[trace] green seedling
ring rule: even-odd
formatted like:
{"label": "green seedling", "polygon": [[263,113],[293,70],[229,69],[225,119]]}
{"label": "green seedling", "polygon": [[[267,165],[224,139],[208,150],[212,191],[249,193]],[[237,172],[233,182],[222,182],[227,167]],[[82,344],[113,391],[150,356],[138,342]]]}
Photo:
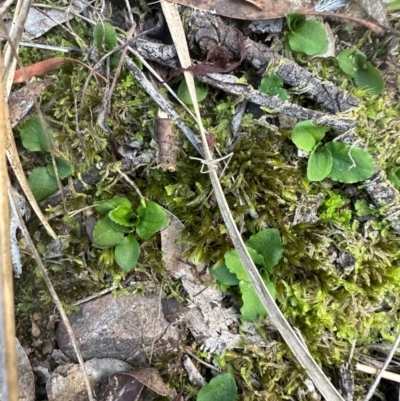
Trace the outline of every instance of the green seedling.
{"label": "green seedling", "polygon": [[[94,43],[97,49],[102,53],[106,53],[112,51],[117,45],[117,34],[116,30],[114,26],[107,22],[99,21],[95,26],[93,32],[93,37]],[[122,53],[123,52],[119,51],[114,53],[110,56],[110,65],[113,67],[117,67],[119,63]],[[141,69],[143,68],[142,62],[138,57],[134,56],[132,58],[136,65]]]}
{"label": "green seedling", "polygon": [[202,387],[199,392],[196,399],[198,401],[212,401],[216,400],[221,401],[234,401],[238,396],[236,383],[234,377],[229,373],[223,373],[225,374],[220,374],[212,379],[209,383]]}
{"label": "green seedling", "polygon": [[96,203],[95,210],[101,213],[108,213],[105,217],[96,223],[93,233],[94,242],[95,246],[104,249],[115,247],[114,258],[119,267],[126,272],[131,271],[137,264],[140,253],[140,247],[138,242],[134,235],[135,231],[139,238],[144,239],[148,239],[156,233],[160,231],[168,225],[169,221],[166,213],[160,206],[155,203],[147,200],[134,211],[131,203],[127,198],[116,196],[114,198]]}
{"label": "green seedling", "polygon": [[336,58],[339,65],[343,72],[353,78],[356,85],[362,88],[365,88],[369,94],[376,95],[381,94],[384,89],[384,80],[379,70],[372,65],[366,58],[365,54],[354,48],[343,50]]}
{"label": "green seedling", "polygon": [[389,12],[396,11],[400,9],[400,0],[395,0],[385,5],[387,11]]}
{"label": "green seedling", "polygon": [[[41,201],[58,191],[58,184],[54,167],[48,155],[55,142],[54,134],[50,126],[46,123],[42,126],[42,122],[38,116],[34,116],[25,122],[20,131],[21,139],[23,146],[29,151],[45,153],[48,164],[44,167],[37,167],[33,169],[28,178],[28,182],[33,195],[37,201]],[[57,157],[55,158],[58,175],[61,180],[66,178],[72,174],[72,167],[66,160]]]}
{"label": "green seedling", "polygon": [[[187,84],[185,79],[183,79],[180,84],[178,89],[177,94],[180,99],[183,102],[188,105],[193,105],[192,100],[188,89]],[[199,81],[195,78],[194,83],[195,81],[195,88],[197,100],[199,103],[204,100],[207,96],[208,92],[208,85]]]}
{"label": "green seedling", "polygon": [[289,30],[290,31],[287,36],[290,48],[294,51],[304,53],[308,55],[317,55],[324,54],[328,49],[328,38],[324,27],[318,20],[307,19],[303,14],[293,13],[286,15],[286,19]]}
{"label": "green seedling", "polygon": [[[216,280],[221,284],[225,286],[234,286],[238,285],[242,298],[243,305],[241,309],[242,319],[245,321],[255,321],[263,318],[268,315],[266,311],[254,289],[246,270],[241,261],[237,251],[233,249],[226,253],[224,259],[225,263],[219,266],[215,266],[211,269],[211,273]],[[263,280],[272,297],[275,298],[276,293],[274,285],[270,279],[274,266],[278,263],[282,256],[283,250],[281,238],[278,230],[274,229],[267,229],[251,236],[249,240],[245,243],[248,251],[255,264],[259,269]]]}
{"label": "green seedling", "polygon": [[114,26],[107,22],[99,21],[95,26],[93,32],[93,36],[94,42],[98,50],[108,52],[112,50],[116,47],[117,43],[117,34]]}
{"label": "green seedling", "polygon": [[263,77],[259,86],[258,89],[260,92],[265,93],[271,96],[277,96],[284,101],[288,99],[289,95],[286,89],[283,88],[283,83],[281,79],[275,74],[270,74],[270,75]]}
{"label": "green seedling", "polygon": [[305,120],[297,123],[293,129],[291,137],[292,141],[295,143],[296,147],[302,150],[307,152],[311,152],[315,147],[324,137],[329,128],[322,126],[316,125],[310,120]]}
{"label": "green seedling", "polygon": [[361,148],[351,146],[341,141],[329,142],[324,145],[321,142],[329,128],[316,125],[309,120],[300,122],[294,127],[291,138],[292,140],[299,149],[310,153],[307,169],[307,178],[311,181],[320,181],[328,177],[336,181],[344,183],[353,183],[362,181],[371,177],[375,170],[374,162],[371,156]]}
{"label": "green seedling", "polygon": [[400,189],[400,166],[397,166],[390,168],[388,172],[388,178],[395,188],[398,190]]}

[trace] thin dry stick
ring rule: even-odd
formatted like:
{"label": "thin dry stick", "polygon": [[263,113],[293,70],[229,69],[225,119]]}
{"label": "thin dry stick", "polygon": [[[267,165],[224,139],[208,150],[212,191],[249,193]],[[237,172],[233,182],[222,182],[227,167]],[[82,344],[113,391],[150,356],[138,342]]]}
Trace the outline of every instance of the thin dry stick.
{"label": "thin dry stick", "polygon": [[[305,346],[298,338],[269,293],[264,284],[261,277],[250,256],[240,234],[231,214],[215,169],[210,169],[209,173],[212,185],[226,226],[231,237],[232,241],[249,276],[256,292],[271,319],[285,340],[300,364],[304,367],[316,386],[324,397],[330,401],[344,401],[336,389],[328,379],[314,360]],[[161,5],[165,17],[179,57],[183,68],[189,67],[191,63],[189,52],[183,27],[177,7],[175,5],[162,0]],[[193,76],[190,72],[184,71],[185,77],[194,107],[200,130],[206,161],[211,162],[212,158],[203,127],[196,95]]]}
{"label": "thin dry stick", "polygon": [[18,209],[13,194],[12,197],[12,201],[19,217],[19,225],[27,245],[32,255],[39,267],[44,280],[55,304],[60,314],[62,322],[63,322],[66,328],[79,363],[81,368],[88,395],[89,401],[94,401],[93,394],[82,355],[76,338],[67,316],[49,277],[46,269],[36,248],[28,231],[24,221]]}
{"label": "thin dry stick", "polygon": [[[12,25],[8,36],[8,40],[5,46],[3,54],[4,54],[4,75],[3,77],[5,85],[5,92],[7,95],[6,100],[11,90],[12,82],[17,61],[16,54],[17,56],[20,41],[22,36],[25,23],[31,4],[31,0],[20,0],[17,4],[14,14]],[[3,31],[7,33],[7,30]]]}
{"label": "thin dry stick", "polygon": [[376,389],[387,368],[395,353],[400,342],[400,330],[393,345],[381,369],[374,382],[371,386],[365,398],[364,397],[364,401],[368,401],[373,396]]}
{"label": "thin dry stick", "polygon": [[[355,370],[373,375],[377,375],[380,370],[380,369],[375,367],[359,363],[357,363],[355,367]],[[395,382],[400,383],[400,375],[393,372],[383,371],[382,378],[390,380]]]}
{"label": "thin dry stick", "polygon": [[[5,109],[6,117],[5,121],[7,130],[6,142],[5,146],[8,160],[31,206],[49,234],[53,239],[57,239],[57,235],[46,220],[33,195],[26,178],[20,161],[17,148],[14,139],[10,122],[8,108]],[[9,57],[8,65],[4,64],[2,69],[3,73],[3,79],[5,83],[5,89],[4,98],[8,100],[9,93],[11,89],[11,85],[14,75],[16,60],[18,60],[17,49],[16,43],[18,43],[15,37],[12,36],[12,32],[11,30],[5,50],[9,49],[11,52],[14,51],[12,59]],[[25,21],[22,17],[26,18],[27,11],[24,10],[20,12],[22,16],[15,24],[19,26],[25,22]],[[32,96],[37,111],[40,117],[41,113],[35,95]],[[4,22],[0,19],[0,26],[4,27]],[[10,86],[6,85],[10,82]],[[16,14],[18,10],[18,5],[17,7]],[[28,83],[28,90],[30,87]],[[17,32],[19,34],[18,29]]]}
{"label": "thin dry stick", "polygon": [[[0,291],[1,295],[0,316],[0,342],[2,346],[2,356],[1,365],[2,399],[9,401],[18,401],[18,395],[17,366],[16,357],[15,339],[14,300],[12,270],[10,236],[9,207],[7,194],[8,184],[8,177],[6,160],[5,145],[7,130],[7,126],[6,121],[7,115],[5,111],[7,106],[4,99],[4,85],[2,77],[0,79],[0,208],[1,212],[0,223]],[[0,68],[2,64],[0,61]]]}

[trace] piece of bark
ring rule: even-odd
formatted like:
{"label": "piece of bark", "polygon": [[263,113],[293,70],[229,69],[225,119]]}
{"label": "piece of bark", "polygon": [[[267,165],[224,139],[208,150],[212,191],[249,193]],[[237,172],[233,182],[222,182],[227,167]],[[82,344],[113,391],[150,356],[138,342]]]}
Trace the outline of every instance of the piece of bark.
{"label": "piece of bark", "polygon": [[176,171],[177,161],[177,157],[179,149],[176,142],[176,135],[174,132],[174,127],[173,120],[169,118],[167,114],[161,110],[159,110],[156,119],[156,132],[158,147],[158,164],[164,171],[167,170],[172,172]]}
{"label": "piece of bark", "polygon": [[354,378],[353,373],[348,363],[345,363],[340,365],[339,370],[339,375],[338,382],[339,388],[342,394],[345,401],[353,401],[354,395]]}
{"label": "piece of bark", "polygon": [[[263,70],[271,63],[276,69],[275,73],[281,78],[284,83],[297,89],[316,101],[320,106],[333,113],[347,110],[358,105],[359,100],[340,89],[331,82],[322,80],[297,64],[283,57],[263,44],[255,42],[250,39],[246,38],[245,45],[247,53],[246,58],[257,70]],[[235,54],[239,54],[240,50],[237,44],[237,38],[236,31],[224,24],[220,18],[212,15],[193,11],[188,21],[196,28],[188,35],[198,43],[205,55],[216,44],[222,45]],[[142,38],[133,43],[138,52],[145,58],[173,68],[180,68],[175,48],[174,46],[149,41]]]}
{"label": "piece of bark", "polygon": [[241,83],[237,83],[237,77],[225,74],[210,74],[206,76],[198,76],[199,80],[231,94],[248,100],[259,105],[269,108],[271,112],[275,112],[293,117],[295,117],[300,120],[312,120],[315,124],[328,126],[342,132],[346,131],[358,124],[357,121],[346,119],[341,119],[331,114],[305,108],[292,103],[283,101],[277,97],[273,97],[253,89],[251,85]]}
{"label": "piece of bark", "polygon": [[[264,44],[255,42],[249,38],[245,38],[245,44],[247,52],[246,60],[250,62],[257,70],[263,70],[268,66],[274,68],[274,72],[280,77],[285,84],[292,86],[305,93],[314,100],[322,107],[331,112],[345,111],[358,105],[358,99],[348,94],[340,89],[330,82],[322,80],[290,60],[286,59],[276,52],[272,51],[269,47]],[[197,11],[193,11],[189,17],[188,22],[194,28],[190,31],[189,40],[193,39],[197,42],[204,53],[207,53],[210,48],[216,44],[226,47],[236,55],[240,52],[237,42],[235,30],[224,22],[217,16]]]}
{"label": "piece of bark", "polygon": [[[306,120],[311,119],[316,123],[327,125],[340,131],[345,131],[357,125],[357,121],[342,119],[319,111],[311,110],[293,104],[288,102],[284,102],[278,98],[269,96],[263,93],[256,91],[249,85],[236,83],[237,79],[235,76],[224,74],[209,74],[211,75],[198,76],[198,79],[222,90],[234,95],[241,96],[257,104],[265,106],[274,111],[294,117],[300,120]],[[178,64],[174,46],[148,42],[143,39],[136,43],[137,49],[143,57],[160,63],[164,63],[169,66],[175,68]],[[320,79],[315,77],[310,73],[293,63],[296,67],[295,72],[307,77],[311,77],[314,84],[318,83],[318,89],[326,95],[329,87],[332,94],[344,99],[347,95],[332,84],[327,82],[322,83]],[[349,100],[354,101],[351,107],[358,105],[358,100],[351,96]],[[211,77],[222,77],[218,80],[213,80]],[[229,85],[224,85],[223,82],[230,80]],[[339,111],[334,107],[330,107],[334,112]],[[302,88],[303,92],[307,92],[307,88]],[[308,88],[312,93],[313,87]],[[163,59],[165,53],[167,58]],[[325,101],[328,101],[325,95]]]}

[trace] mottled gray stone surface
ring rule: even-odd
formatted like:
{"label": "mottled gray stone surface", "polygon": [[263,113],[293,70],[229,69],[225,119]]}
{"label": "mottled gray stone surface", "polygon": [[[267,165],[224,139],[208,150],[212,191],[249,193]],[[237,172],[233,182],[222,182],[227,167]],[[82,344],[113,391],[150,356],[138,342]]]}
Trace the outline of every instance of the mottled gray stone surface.
{"label": "mottled gray stone surface", "polygon": [[[30,362],[25,352],[17,339],[16,340],[17,363],[18,371],[19,399],[19,401],[34,401],[35,397],[35,387],[34,376]],[[1,382],[0,385],[0,401],[2,400],[1,387]]]}
{"label": "mottled gray stone surface", "polygon": [[[77,364],[68,364],[57,367],[46,384],[47,395],[49,401],[88,401],[87,391],[81,371],[81,367]],[[110,376],[116,372],[127,371],[132,369],[129,364],[121,361],[109,358],[99,359],[95,358],[86,362],[85,365],[89,380],[94,391],[97,397],[101,396],[107,385]]]}

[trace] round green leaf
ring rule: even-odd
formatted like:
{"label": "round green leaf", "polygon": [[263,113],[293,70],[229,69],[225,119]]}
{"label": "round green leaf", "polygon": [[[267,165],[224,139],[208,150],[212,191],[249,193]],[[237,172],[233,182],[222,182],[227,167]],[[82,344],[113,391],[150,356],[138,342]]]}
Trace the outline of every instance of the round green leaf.
{"label": "round green leaf", "polygon": [[272,268],[278,263],[281,258],[283,253],[283,249],[282,242],[279,230],[275,229],[265,229],[251,236],[250,238],[246,243],[246,247],[254,250],[263,257],[264,261],[264,265],[268,273],[272,273]]}
{"label": "round green leaf", "polygon": [[315,124],[310,120],[306,120],[297,123],[293,129],[291,137],[292,140],[298,148],[304,151],[310,152],[314,149],[315,145],[321,141],[324,137],[329,128],[324,126],[320,126]]}
{"label": "round green leaf", "polygon": [[118,196],[115,196],[111,199],[100,201],[95,203],[95,210],[102,213],[107,213],[117,207],[122,205],[126,207],[131,207],[131,203],[127,198]]}
{"label": "round green leaf", "polygon": [[300,52],[304,53],[308,55],[317,55],[325,53],[328,49],[328,41],[326,32],[323,26],[319,21],[313,20],[306,20],[304,25],[301,28],[289,33],[288,38],[290,47],[293,51]]}
{"label": "round green leaf", "polygon": [[123,271],[128,272],[134,268],[137,264],[140,253],[140,247],[138,242],[135,237],[131,234],[129,234],[115,247],[115,251],[114,256],[115,260],[118,265]]}
{"label": "round green leaf", "polygon": [[230,271],[226,265],[227,264],[223,264],[218,266],[213,266],[210,270],[211,275],[221,284],[229,286],[235,286],[239,284],[239,281],[235,274]]}
{"label": "round green leaf", "polygon": [[331,171],[333,164],[333,160],[331,152],[327,148],[323,147],[319,147],[312,152],[310,156],[308,161],[307,172],[307,177],[309,181],[320,181],[326,178]]}
{"label": "round green leaf", "polygon": [[[182,80],[178,89],[177,95],[184,103],[188,105],[192,105],[193,104],[189,92],[187,85],[186,80]],[[195,78],[195,88],[197,99],[199,103],[205,99],[208,93],[208,86],[209,85],[202,83]]]}
{"label": "round green leaf", "polygon": [[344,73],[352,77],[353,77],[356,71],[356,69],[353,62],[353,56],[355,52],[355,48],[344,49],[341,53],[338,54],[336,58],[338,62],[339,66]]}
{"label": "round green leaf", "polygon": [[150,201],[146,201],[146,206],[140,205],[137,210],[138,217],[139,217],[138,221],[136,225],[136,231],[139,237],[143,239],[148,239],[154,234],[160,231],[164,228],[169,224],[169,220],[166,213],[159,205],[155,203]]}
{"label": "round green leaf", "polygon": [[332,169],[328,176],[330,178],[337,181],[345,183],[353,183],[365,180],[371,177],[375,170],[374,162],[371,156],[362,149],[356,147],[352,147],[342,142],[328,142],[325,146],[331,153],[333,160]]}
{"label": "round green leaf", "polygon": [[316,145],[316,141],[314,137],[309,133],[304,131],[293,131],[291,137],[291,139],[298,149],[300,149],[307,152],[311,152]]}
{"label": "round green leaf", "polygon": [[115,230],[112,226],[111,221],[109,217],[105,217],[96,223],[93,233],[94,241],[96,245],[103,246],[107,246],[111,247],[116,245],[120,243],[124,237],[124,233],[120,231]]}
{"label": "round green leaf", "polygon": [[[60,179],[64,179],[71,175],[72,173],[72,168],[70,164],[64,159],[56,157],[56,164],[58,172]],[[54,168],[52,164],[48,164],[47,169],[48,174],[54,177],[56,176]]]}
{"label": "round green leaf", "polygon": [[368,91],[369,94],[373,95],[377,95],[382,93],[385,85],[384,80],[379,70],[373,66],[370,62],[366,62],[366,69],[361,69],[356,72],[354,76],[354,79],[357,86],[364,88]]}
{"label": "round green leaf", "polygon": [[48,124],[45,124],[45,128],[43,128],[40,118],[37,116],[33,116],[23,124],[20,131],[21,139],[23,146],[28,150],[32,151],[36,151],[49,152],[51,147],[54,143],[54,135],[51,129]]}
{"label": "round green leaf", "polygon": [[54,176],[49,175],[46,167],[38,167],[34,168],[28,178],[28,182],[31,190],[35,199],[39,202],[45,199],[59,190],[57,180]]}
{"label": "round green leaf", "polygon": [[224,374],[220,374],[212,379],[210,382],[200,389],[196,401],[233,401],[238,397],[236,383],[233,376],[229,372]]}
{"label": "round green leaf", "polygon": [[117,34],[114,26],[107,22],[100,21],[94,26],[93,36],[94,42],[97,48],[100,50],[110,51],[116,47],[117,43]]}

